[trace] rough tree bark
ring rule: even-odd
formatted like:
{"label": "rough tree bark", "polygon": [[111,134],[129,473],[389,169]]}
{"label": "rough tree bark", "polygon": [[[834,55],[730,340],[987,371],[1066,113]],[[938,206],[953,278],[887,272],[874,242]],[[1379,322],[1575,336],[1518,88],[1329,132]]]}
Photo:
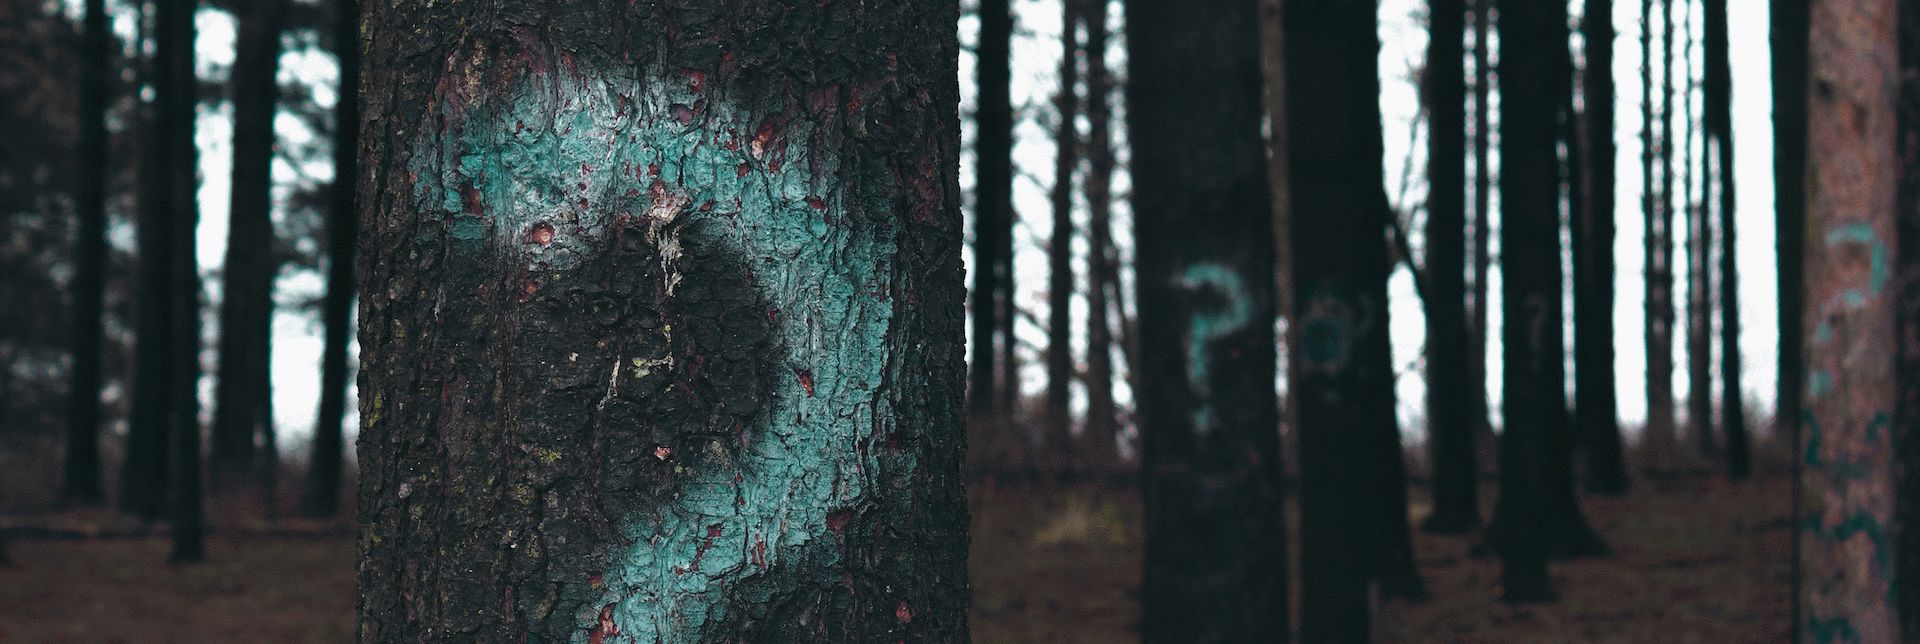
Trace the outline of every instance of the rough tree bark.
{"label": "rough tree bark", "polygon": [[361,245],[360,636],[364,640],[770,641],[956,641],[966,634],[966,510],[960,487],[963,301],[959,204],[955,2],[852,5],[744,0],[722,10],[699,3],[605,0],[534,3],[489,0],[435,5],[382,1],[366,5]]}
{"label": "rough tree bark", "polygon": [[1576,435],[1584,449],[1588,491],[1615,497],[1626,493],[1629,485],[1618,418],[1614,363],[1615,203],[1615,108],[1616,98],[1613,76],[1613,0],[1587,0],[1581,23],[1586,55],[1584,82],[1585,111],[1580,118],[1586,174],[1580,179],[1581,195],[1587,205],[1572,229],[1575,274],[1574,323]]}
{"label": "rough tree bark", "polygon": [[79,137],[75,158],[79,161],[77,192],[77,229],[74,247],[72,362],[68,390],[69,413],[61,495],[63,503],[84,506],[99,505],[105,501],[100,459],[99,434],[101,404],[103,319],[106,251],[107,147],[106,110],[111,39],[104,0],[86,0],[83,22],[82,63],[79,96]]}
{"label": "rough tree bark", "polygon": [[341,73],[335,116],[335,134],[333,156],[335,178],[329,198],[327,233],[327,289],[321,312],[325,333],[321,370],[321,394],[301,511],[308,517],[330,518],[338,515],[344,445],[343,436],[354,287],[354,257],[357,230],[355,200],[359,163],[360,14],[358,0],[335,0],[334,7],[335,54]]}
{"label": "rough tree bark", "polygon": [[1286,632],[1285,548],[1275,374],[1270,203],[1264,146],[1259,131],[1262,112],[1256,8],[1252,2],[1213,0],[1196,5],[1130,0],[1124,5],[1129,67],[1126,95],[1132,156],[1142,371],[1137,392],[1141,414],[1142,476],[1146,531],[1141,630],[1144,641],[1270,641]]}
{"label": "rough tree bark", "polygon": [[1049,247],[1049,296],[1047,368],[1047,383],[1044,418],[1048,442],[1045,447],[1050,459],[1059,464],[1072,464],[1070,399],[1074,369],[1071,308],[1075,281],[1072,266],[1072,241],[1075,229],[1072,220],[1073,178],[1079,159],[1077,121],[1079,110],[1078,84],[1079,42],[1078,36],[1080,0],[1062,0],[1061,60],[1055,106],[1057,122],[1054,134],[1057,150],[1051,195],[1052,225]]}
{"label": "rough tree bark", "polygon": [[969,415],[982,419],[995,416],[999,400],[995,386],[999,354],[995,342],[1001,338],[1002,306],[1011,308],[1011,293],[1002,293],[1004,259],[1011,244],[1012,126],[1010,44],[1013,18],[1009,0],[982,0],[979,8],[981,21],[976,80],[978,88],[976,157],[977,171],[972,275],[969,398]]}
{"label": "rough tree bark", "polygon": [[1729,477],[1735,480],[1745,479],[1750,475],[1751,461],[1744,395],[1741,388],[1740,313],[1736,243],[1737,224],[1734,141],[1731,106],[1730,44],[1728,31],[1727,0],[1706,0],[1705,10],[1706,72],[1705,85],[1706,129],[1717,145],[1714,149],[1719,194],[1719,288],[1722,392],[1721,401],[1722,428]]}
{"label": "rough tree bark", "polygon": [[1900,46],[1900,25],[1917,17],[1892,0],[1818,0],[1812,4],[1809,58],[1811,89],[1808,100],[1807,229],[1804,318],[1807,334],[1804,455],[1806,489],[1798,501],[1802,517],[1799,637],[1804,641],[1895,641],[1902,631],[1896,604],[1897,535],[1898,479],[1897,438],[1896,308],[1899,218],[1899,187],[1903,175],[1897,138],[1905,132],[1896,110],[1903,62],[1913,55]]}
{"label": "rough tree bark", "polygon": [[273,123],[278,94],[276,77],[286,0],[264,0],[243,6],[232,77],[233,116],[233,150],[229,232],[224,267],[224,289],[220,311],[219,363],[210,454],[211,483],[217,492],[252,483],[263,463],[256,447],[262,437],[272,432],[265,404],[270,378],[272,291],[277,265],[273,247],[271,172],[275,139]]}
{"label": "rough tree bark", "polygon": [[1466,186],[1465,57],[1464,48],[1466,7],[1464,0],[1438,0],[1430,4],[1430,34],[1426,83],[1429,121],[1429,184],[1426,269],[1429,291],[1426,303],[1427,359],[1427,410],[1433,477],[1433,511],[1422,526],[1428,531],[1446,534],[1466,533],[1480,526],[1475,439],[1476,424],[1472,416],[1469,341],[1465,303]]}

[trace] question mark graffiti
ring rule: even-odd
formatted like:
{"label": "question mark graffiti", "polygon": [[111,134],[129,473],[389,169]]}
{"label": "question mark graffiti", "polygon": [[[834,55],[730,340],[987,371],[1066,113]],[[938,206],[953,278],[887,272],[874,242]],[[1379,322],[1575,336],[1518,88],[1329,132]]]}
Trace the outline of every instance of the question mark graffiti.
{"label": "question mark graffiti", "polygon": [[1215,311],[1196,311],[1191,318],[1186,339],[1188,356],[1186,363],[1188,384],[1199,400],[1192,414],[1192,421],[1196,432],[1204,436],[1212,430],[1214,422],[1209,383],[1209,345],[1214,341],[1235,333],[1253,318],[1253,304],[1239,275],[1225,265],[1210,262],[1191,265],[1173,282],[1177,288],[1193,291],[1210,288],[1219,292],[1225,301],[1225,308]]}

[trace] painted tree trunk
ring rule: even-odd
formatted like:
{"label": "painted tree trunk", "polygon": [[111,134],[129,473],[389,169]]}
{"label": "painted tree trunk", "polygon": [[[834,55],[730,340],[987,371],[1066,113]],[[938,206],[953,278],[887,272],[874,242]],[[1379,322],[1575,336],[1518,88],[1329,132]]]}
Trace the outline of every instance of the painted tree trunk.
{"label": "painted tree trunk", "polygon": [[357,230],[355,200],[359,153],[360,17],[358,0],[336,0],[334,6],[335,54],[341,70],[339,100],[335,109],[335,133],[333,157],[335,177],[330,196],[327,229],[327,291],[321,307],[324,337],[321,371],[321,394],[301,512],[308,517],[330,518],[338,514],[344,444],[343,437],[354,282],[354,257]]}
{"label": "painted tree trunk", "polygon": [[1088,119],[1086,197],[1089,203],[1088,363],[1086,376],[1088,403],[1082,450],[1090,467],[1113,467],[1118,463],[1117,442],[1118,423],[1114,389],[1113,351],[1114,345],[1113,323],[1126,324],[1120,310],[1119,284],[1111,232],[1112,180],[1114,165],[1111,129],[1111,98],[1114,82],[1105,60],[1109,40],[1107,0],[1086,0],[1084,19],[1087,30],[1086,54],[1088,95],[1085,103]]}
{"label": "painted tree trunk", "polygon": [[1465,79],[1464,46],[1466,6],[1464,0],[1445,0],[1431,3],[1428,61],[1429,171],[1426,272],[1430,287],[1427,299],[1427,411],[1432,464],[1434,509],[1423,525],[1427,531],[1458,535],[1479,527],[1480,519],[1474,438],[1476,426],[1470,404],[1472,389],[1465,297],[1466,257]]}
{"label": "painted tree trunk", "polygon": [[[1676,411],[1673,384],[1673,335],[1674,319],[1672,259],[1672,213],[1673,159],[1672,155],[1673,47],[1672,0],[1661,0],[1662,49],[1656,53],[1649,48],[1653,20],[1652,3],[1643,0],[1643,58],[1651,68],[1654,53],[1661,56],[1661,86],[1653,89],[1649,80],[1650,69],[1642,71],[1648,97],[1642,119],[1650,134],[1643,163],[1647,183],[1643,199],[1646,267],[1645,334],[1647,356],[1648,418],[1644,444],[1654,470],[1668,469],[1676,440]],[[1652,89],[1660,91],[1659,111],[1653,111]]]}
{"label": "painted tree trunk", "polygon": [[1588,0],[1584,8],[1581,26],[1586,49],[1586,65],[1582,77],[1586,111],[1579,117],[1586,158],[1580,192],[1586,205],[1572,229],[1576,291],[1573,302],[1576,318],[1574,327],[1576,434],[1584,450],[1588,490],[1611,496],[1625,495],[1629,485],[1617,408],[1613,314],[1616,266],[1614,260],[1616,200],[1615,93],[1613,75],[1613,0]]}
{"label": "painted tree trunk", "polygon": [[270,431],[263,404],[270,379],[270,352],[273,283],[277,270],[272,219],[271,176],[275,137],[273,123],[278,95],[276,77],[285,0],[267,0],[243,7],[231,81],[234,107],[232,180],[229,232],[223,274],[225,288],[220,311],[219,365],[210,455],[211,482],[217,491],[252,483],[260,466],[256,441]]}
{"label": "painted tree trunk", "polygon": [[[996,385],[999,352],[996,343],[1001,337],[1002,307],[1011,303],[1011,293],[1001,293],[1003,260],[1011,243],[1012,139],[1013,118],[1010,94],[1012,10],[1009,0],[982,0],[979,6],[981,21],[976,80],[978,88],[976,160],[977,168],[972,271],[969,412],[975,418],[994,417],[999,400]],[[993,440],[1003,439],[996,430],[986,436]]]}
{"label": "painted tree trunk", "polygon": [[1895,608],[1897,474],[1895,457],[1896,363],[1894,261],[1899,179],[1897,93],[1900,86],[1898,4],[1890,0],[1818,0],[1812,4],[1809,61],[1812,90],[1808,98],[1807,232],[1804,316],[1807,332],[1804,461],[1806,488],[1799,500],[1802,521],[1799,637],[1804,641],[1895,641],[1901,631]]}
{"label": "painted tree trunk", "polygon": [[168,210],[169,244],[173,245],[168,267],[173,304],[168,308],[171,355],[166,370],[169,457],[167,494],[173,542],[170,560],[179,564],[204,559],[202,498],[201,441],[198,394],[201,319],[200,280],[196,256],[197,200],[197,150],[195,140],[196,85],[194,67],[195,3],[190,0],[158,0],[156,9],[157,63],[156,103],[162,136]]}
{"label": "painted tree trunk", "polygon": [[1369,627],[1369,585],[1380,571],[1382,489],[1389,475],[1380,433],[1392,434],[1391,363],[1378,331],[1388,325],[1385,293],[1388,259],[1383,241],[1390,214],[1381,180],[1375,7],[1361,2],[1289,2],[1284,7],[1287,140],[1292,202],[1289,217],[1297,346],[1292,348],[1300,468],[1301,566],[1301,639],[1306,642],[1365,641]]}
{"label": "painted tree trunk", "polygon": [[769,641],[953,641],[966,637],[966,510],[962,494],[962,237],[957,178],[956,4],[737,3],[726,10],[674,3],[575,0],[555,3],[368,4],[365,20],[361,277],[360,636],[365,640]]}
{"label": "painted tree trunk", "polygon": [[1126,97],[1134,182],[1133,203],[1142,370],[1138,371],[1145,537],[1141,632],[1145,642],[1272,641],[1287,634],[1286,565],[1275,376],[1270,203],[1262,138],[1257,17],[1254,3],[1217,0],[1194,4],[1131,0],[1124,4],[1129,67]]}
{"label": "painted tree trunk", "polygon": [[1719,270],[1720,279],[1718,292],[1720,329],[1722,394],[1721,399],[1722,431],[1725,437],[1728,476],[1736,481],[1748,478],[1751,467],[1750,450],[1744,396],[1741,386],[1741,376],[1739,276],[1736,247],[1737,222],[1734,141],[1732,125],[1730,47],[1728,29],[1727,0],[1707,0],[1705,10],[1706,67],[1705,94],[1707,129],[1717,144],[1714,150],[1718,184]]}
{"label": "painted tree trunk", "polygon": [[83,22],[81,83],[79,89],[79,138],[75,156],[79,163],[77,193],[77,231],[74,246],[72,361],[68,390],[69,404],[67,441],[60,499],[71,505],[94,506],[104,502],[99,441],[103,325],[106,252],[107,147],[106,106],[109,96],[107,81],[110,61],[108,24],[104,0],[86,0]]}
{"label": "painted tree trunk", "polygon": [[1079,49],[1078,30],[1080,1],[1062,0],[1061,64],[1059,68],[1058,91],[1055,97],[1056,124],[1054,134],[1057,150],[1051,195],[1052,225],[1048,251],[1050,276],[1048,325],[1047,384],[1045,403],[1046,449],[1049,460],[1070,468],[1073,461],[1070,406],[1074,369],[1071,308],[1075,282],[1072,262],[1074,173],[1079,161],[1077,119],[1079,113],[1078,82]]}

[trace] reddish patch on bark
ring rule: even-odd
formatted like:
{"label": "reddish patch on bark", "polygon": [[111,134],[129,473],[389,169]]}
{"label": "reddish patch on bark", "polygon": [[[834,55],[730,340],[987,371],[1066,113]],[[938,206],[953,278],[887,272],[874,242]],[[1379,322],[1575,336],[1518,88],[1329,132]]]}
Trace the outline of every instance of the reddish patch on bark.
{"label": "reddish patch on bark", "polygon": [[746,163],[741,163],[737,165],[737,177],[745,177],[750,171],[750,166]]}
{"label": "reddish patch on bark", "polygon": [[555,238],[555,231],[552,225],[547,222],[542,221],[535,224],[528,231],[525,237],[525,242],[537,244],[543,247],[549,246]]}
{"label": "reddish patch on bark", "polygon": [[750,143],[750,150],[755,157],[763,156],[771,146],[776,125],[773,119],[768,119],[760,124]]}
{"label": "reddish patch on bark", "polygon": [[766,560],[766,544],[763,537],[756,536],[752,556],[752,562],[755,566],[763,569],[767,567]]}
{"label": "reddish patch on bark", "polygon": [[859,90],[856,86],[849,89],[849,97],[846,103],[846,110],[849,115],[853,114],[860,108],[862,103]]}
{"label": "reddish patch on bark", "polygon": [[842,534],[846,525],[849,521],[852,515],[852,511],[845,509],[840,509],[829,513],[826,519],[826,524],[830,531],[837,536]]}
{"label": "reddish patch on bark", "polygon": [[589,583],[591,588],[598,589],[604,586],[603,577],[599,574],[593,574],[589,576]]}
{"label": "reddish patch on bark", "polygon": [[811,398],[814,394],[814,383],[813,376],[809,370],[803,369],[795,369],[795,373],[805,393]]}
{"label": "reddish patch on bark", "polygon": [[658,445],[652,449],[653,456],[657,459],[663,461],[670,459],[673,453],[673,449],[669,446],[663,445]]}
{"label": "reddish patch on bark", "polygon": [[660,173],[660,165],[657,163],[650,163],[648,167],[648,175],[652,177],[658,177]]}
{"label": "reddish patch on bark", "polygon": [[619,630],[613,619],[614,604],[610,603],[603,607],[599,614],[596,626],[589,634],[589,644],[605,644],[610,638],[619,634]]}
{"label": "reddish patch on bark", "polygon": [[817,196],[809,196],[805,198],[805,203],[810,207],[816,210],[822,211],[826,211],[826,205],[823,199]]}
{"label": "reddish patch on bark", "polygon": [[706,78],[704,72],[693,69],[687,69],[683,71],[687,75],[689,82],[691,91],[697,93],[702,92],[704,88]]}
{"label": "reddish patch on bark", "polygon": [[682,125],[689,125],[694,116],[692,108],[684,104],[678,103],[673,103],[669,108],[671,114],[676,121]]}
{"label": "reddish patch on bark", "polygon": [[471,180],[466,180],[461,187],[463,211],[468,214],[483,215],[485,211],[483,196],[480,191],[476,188]]}
{"label": "reddish patch on bark", "polygon": [[901,599],[896,608],[895,615],[898,620],[903,623],[909,623],[913,617],[913,612],[908,602]]}
{"label": "reddish patch on bark", "polygon": [[571,76],[576,80],[580,79],[580,75],[578,69],[576,60],[572,52],[564,51],[560,54],[563,64],[566,68]]}
{"label": "reddish patch on bark", "polygon": [[723,529],[721,524],[715,523],[708,526],[707,534],[708,538],[716,538],[721,536]]}
{"label": "reddish patch on bark", "polygon": [[523,282],[522,291],[519,301],[522,303],[529,301],[539,288],[537,283],[533,279],[528,279]]}

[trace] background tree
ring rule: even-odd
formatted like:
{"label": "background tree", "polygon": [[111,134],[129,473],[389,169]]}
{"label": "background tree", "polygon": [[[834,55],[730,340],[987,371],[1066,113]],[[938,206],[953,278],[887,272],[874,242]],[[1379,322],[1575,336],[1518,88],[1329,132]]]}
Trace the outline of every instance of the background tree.
{"label": "background tree", "polygon": [[1129,72],[1126,94],[1133,175],[1141,352],[1140,390],[1142,474],[1145,533],[1141,634],[1146,641],[1229,641],[1283,637],[1286,632],[1285,545],[1281,500],[1273,321],[1271,207],[1260,124],[1262,116],[1257,17],[1253,3],[1220,0],[1191,5],[1129,0],[1126,9]]}
{"label": "background tree", "polygon": [[372,641],[434,637],[697,641],[782,639],[951,641],[966,633],[966,509],[961,488],[962,279],[954,4],[736,3],[731,10],[582,0],[543,4],[368,4],[363,158],[375,160],[361,186],[362,369],[360,635]]}
{"label": "background tree", "polygon": [[1429,287],[1426,300],[1427,338],[1427,410],[1433,472],[1434,510],[1423,525],[1426,530],[1449,534],[1463,533],[1479,527],[1478,484],[1473,413],[1467,314],[1465,309],[1466,177],[1465,57],[1464,48],[1466,4],[1463,0],[1440,0],[1430,3],[1426,107],[1430,119],[1428,165],[1429,183],[1426,270]]}
{"label": "background tree", "polygon": [[334,1],[334,51],[341,72],[340,89],[335,110],[335,138],[333,144],[334,181],[330,189],[327,231],[327,289],[320,313],[325,335],[322,358],[320,401],[302,507],[303,514],[314,517],[333,517],[338,511],[344,443],[342,433],[348,377],[348,346],[353,334],[351,329],[356,235],[355,182],[358,172],[360,14],[357,0]]}
{"label": "background tree", "polygon": [[1898,93],[1905,64],[1915,59],[1898,34],[1915,27],[1919,16],[1889,0],[1819,0],[1812,3],[1809,60],[1812,88],[1808,101],[1807,230],[1816,243],[1806,245],[1807,385],[1803,465],[1809,490],[1798,498],[1802,514],[1800,620],[1795,626],[1802,641],[1895,641],[1902,631],[1896,601],[1895,541],[1898,482],[1894,417],[1899,381],[1912,375],[1896,373],[1896,292],[1889,289],[1887,258],[1905,254],[1895,242],[1901,216],[1899,184],[1908,171],[1899,157],[1900,136],[1914,131],[1898,117]]}
{"label": "background tree", "polygon": [[1697,121],[1695,95],[1700,88],[1694,54],[1696,42],[1692,0],[1682,0],[1680,29],[1685,33],[1680,55],[1683,77],[1681,119],[1683,133],[1678,154],[1681,159],[1679,205],[1685,215],[1686,237],[1684,242],[1688,273],[1686,309],[1687,323],[1686,347],[1689,378],[1687,422],[1701,456],[1711,459],[1719,455],[1713,432],[1712,342],[1713,306],[1712,219],[1709,211],[1713,186],[1709,150],[1712,134]]}
{"label": "background tree", "polygon": [[1469,331],[1469,379],[1473,388],[1470,398],[1472,417],[1476,423],[1476,481],[1480,473],[1481,455],[1493,444],[1492,417],[1487,390],[1487,337],[1491,306],[1490,287],[1491,263],[1491,197],[1493,186],[1490,158],[1490,133],[1493,125],[1489,97],[1493,83],[1491,59],[1492,7],[1494,0],[1473,0],[1474,32],[1473,128],[1472,147],[1474,174],[1471,266],[1472,284]]}
{"label": "background tree", "polygon": [[1054,134],[1057,149],[1052,190],[1052,228],[1048,248],[1050,277],[1048,322],[1047,381],[1045,417],[1048,448],[1063,463],[1071,460],[1070,430],[1071,420],[1069,407],[1074,370],[1071,306],[1075,292],[1072,262],[1074,172],[1079,162],[1077,141],[1079,44],[1078,33],[1080,0],[1061,0],[1062,14],[1061,59],[1055,105],[1057,122]]}
{"label": "background tree", "polygon": [[156,0],[155,106],[164,185],[168,253],[165,266],[170,287],[161,292],[174,300],[167,309],[168,329],[163,341],[171,344],[171,354],[157,367],[164,370],[164,395],[172,400],[165,406],[167,423],[169,520],[173,538],[170,560],[178,564],[204,559],[201,452],[198,395],[200,332],[200,279],[195,252],[195,228],[198,224],[196,143],[194,139],[196,102],[193,47],[196,34],[194,19],[195,3],[190,0]]}
{"label": "background tree", "polygon": [[[1806,181],[1808,80],[1809,0],[1772,0],[1770,8],[1771,84],[1773,111],[1773,183],[1775,202],[1777,324],[1779,328],[1774,436],[1789,437],[1796,448],[1803,444],[1802,397],[1805,392],[1803,339],[1804,275],[1803,268],[1806,215]],[[1793,534],[1793,582],[1796,600],[1791,609],[1792,624],[1797,634],[1802,618],[1800,596],[1804,577],[1799,554],[1805,531],[1795,530]],[[1804,468],[1792,467],[1793,497],[1797,504],[1804,494]]]}
{"label": "background tree", "polygon": [[76,193],[78,230],[74,245],[72,360],[68,389],[68,425],[61,498],[74,505],[100,505],[105,499],[100,460],[99,431],[101,423],[102,354],[107,252],[108,150],[107,113],[111,37],[104,0],[86,0],[83,22],[81,80],[79,89],[79,140],[75,158],[80,179]]}
{"label": "background tree", "polygon": [[1750,475],[1751,460],[1741,376],[1739,271],[1736,248],[1736,196],[1734,138],[1732,125],[1730,43],[1728,32],[1727,0],[1705,0],[1705,126],[1716,145],[1713,156],[1718,173],[1719,283],[1722,394],[1721,411],[1729,477],[1738,481]]}
{"label": "background tree", "polygon": [[[166,71],[169,66],[161,52],[165,38],[155,38],[155,47],[141,71],[153,88],[155,98],[148,103],[145,115],[146,135],[141,146],[139,200],[136,330],[132,397],[118,499],[120,511],[146,519],[158,519],[166,508],[170,449],[169,429],[173,421],[174,389],[170,383],[176,352],[172,336],[177,285],[174,279],[175,217],[169,191],[172,160],[167,152],[173,138],[169,131],[175,127],[162,107],[176,94],[184,91]],[[169,56],[175,49],[164,48]]]}
{"label": "background tree", "polygon": [[1001,291],[1008,277],[1013,224],[1012,207],[1013,173],[1012,169],[1013,115],[1010,95],[1012,14],[1009,0],[981,0],[980,7],[981,24],[977,63],[978,104],[975,116],[977,127],[976,151],[977,175],[975,206],[974,261],[970,311],[972,327],[969,397],[970,414],[978,419],[995,415],[998,402],[995,385],[1000,355],[996,351],[996,341],[1012,342],[1011,328],[1002,329],[1003,310],[1011,308],[1013,293]]}
{"label": "background tree", "polygon": [[1586,60],[1582,77],[1585,110],[1579,117],[1585,173],[1579,179],[1579,198],[1586,204],[1571,230],[1574,269],[1575,432],[1584,449],[1588,491],[1613,496],[1623,495],[1629,489],[1617,408],[1614,362],[1615,223],[1615,110],[1616,96],[1612,74],[1614,30],[1612,0],[1587,0],[1581,23]]}
{"label": "background tree", "polygon": [[[1642,0],[1642,15],[1643,91],[1643,178],[1643,219],[1646,290],[1645,309],[1648,404],[1648,422],[1643,443],[1656,470],[1666,468],[1675,442],[1675,405],[1672,380],[1674,365],[1672,349],[1674,320],[1672,259],[1671,212],[1673,177],[1672,143],[1673,65],[1673,21],[1672,0],[1660,0],[1661,47],[1658,53],[1650,48],[1654,19],[1652,0]],[[1658,110],[1654,106],[1651,70],[1656,52],[1661,56]]]}
{"label": "background tree", "polygon": [[[1089,206],[1088,245],[1089,249],[1087,347],[1088,362],[1086,375],[1088,406],[1082,446],[1092,464],[1106,462],[1109,466],[1118,458],[1115,443],[1119,429],[1114,391],[1113,349],[1115,344],[1112,329],[1115,321],[1126,327],[1111,228],[1112,193],[1111,184],[1115,164],[1111,128],[1111,101],[1115,84],[1106,62],[1109,32],[1106,23],[1109,13],[1107,0],[1085,0],[1087,87],[1086,108],[1089,126],[1086,150],[1088,165],[1085,189]],[[1139,373],[1130,366],[1128,374]],[[1122,351],[1128,351],[1123,341]]]}

